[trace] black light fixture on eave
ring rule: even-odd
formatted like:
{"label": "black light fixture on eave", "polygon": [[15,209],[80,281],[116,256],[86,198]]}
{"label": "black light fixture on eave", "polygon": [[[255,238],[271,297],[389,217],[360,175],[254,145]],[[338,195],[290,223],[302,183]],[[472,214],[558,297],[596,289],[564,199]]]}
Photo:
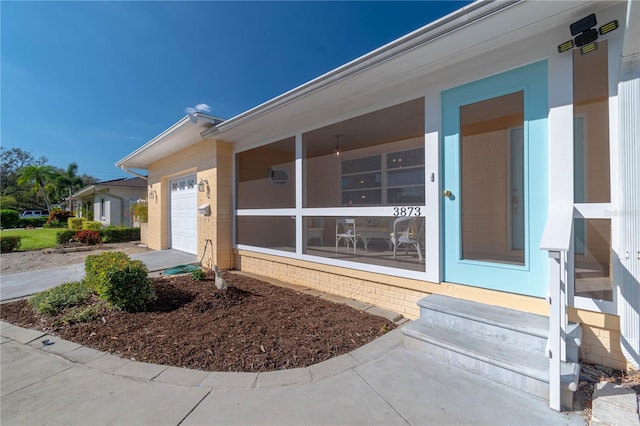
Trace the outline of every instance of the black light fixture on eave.
{"label": "black light fixture on eave", "polygon": [[597,24],[597,22],[595,14],[591,14],[575,22],[570,25],[571,36],[576,36],[574,40],[577,48],[597,40],[598,36],[598,31],[594,28]]}
{"label": "black light fixture on eave", "polygon": [[618,28],[618,21],[615,20],[603,25],[596,31],[597,19],[593,13],[571,24],[570,25],[570,32],[575,38],[560,44],[557,48],[559,53],[562,53],[571,50],[575,47],[580,48],[581,54],[589,53],[597,49],[598,45],[596,41],[600,35],[606,34]]}
{"label": "black light fixture on eave", "polygon": [[335,152],[336,156],[339,156],[341,151],[340,150],[339,139],[341,135],[335,135],[336,141],[336,145]]}

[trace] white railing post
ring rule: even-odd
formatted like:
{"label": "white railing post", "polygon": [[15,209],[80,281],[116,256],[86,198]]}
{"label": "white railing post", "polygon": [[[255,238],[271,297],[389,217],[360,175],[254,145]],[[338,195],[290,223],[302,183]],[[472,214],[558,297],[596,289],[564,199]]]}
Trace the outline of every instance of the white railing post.
{"label": "white railing post", "polygon": [[557,411],[561,411],[561,331],[562,311],[561,268],[562,255],[560,251],[549,251],[550,267],[550,276],[548,301],[550,305],[550,314],[549,353],[549,370],[550,374],[549,381],[549,404],[551,408]]}
{"label": "white railing post", "polygon": [[549,322],[548,354],[549,358],[549,406],[556,411],[561,411],[561,365],[566,358],[567,301],[568,303],[567,286],[568,275],[567,266],[567,261],[573,233],[573,205],[556,206],[550,211],[540,247],[549,253],[549,277],[548,300],[550,305]]}

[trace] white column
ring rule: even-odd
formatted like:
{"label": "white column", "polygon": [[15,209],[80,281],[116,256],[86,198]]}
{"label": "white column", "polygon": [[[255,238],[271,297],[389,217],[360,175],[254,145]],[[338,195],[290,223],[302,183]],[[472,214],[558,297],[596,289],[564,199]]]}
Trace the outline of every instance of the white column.
{"label": "white column", "polygon": [[299,257],[303,252],[303,223],[302,216],[303,194],[303,164],[302,166],[303,158],[303,153],[302,134],[298,132],[295,137],[295,180],[296,184],[295,191],[296,213],[295,217],[296,225],[296,253]]}
{"label": "white column", "polygon": [[425,94],[425,193],[426,216],[425,221],[425,252],[426,280],[437,283],[441,282],[443,275],[441,270],[442,238],[441,210],[442,190],[440,183],[440,167],[441,105],[441,97],[439,92]]}

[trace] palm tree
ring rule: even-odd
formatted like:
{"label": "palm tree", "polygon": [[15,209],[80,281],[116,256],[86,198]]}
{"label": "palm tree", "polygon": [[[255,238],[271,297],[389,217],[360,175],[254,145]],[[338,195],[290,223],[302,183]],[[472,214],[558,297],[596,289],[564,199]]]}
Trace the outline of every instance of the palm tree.
{"label": "palm tree", "polygon": [[48,165],[42,165],[30,165],[22,167],[19,172],[18,184],[22,185],[27,184],[31,185],[34,192],[40,192],[49,211],[51,208],[49,199],[45,190],[46,185],[55,177],[55,171],[53,167]]}
{"label": "palm tree", "polygon": [[83,181],[81,177],[77,175],[78,166],[74,161],[68,165],[66,172],[56,177],[55,182],[58,188],[63,188],[68,189],[68,194],[69,200],[75,189],[80,189],[83,185]]}

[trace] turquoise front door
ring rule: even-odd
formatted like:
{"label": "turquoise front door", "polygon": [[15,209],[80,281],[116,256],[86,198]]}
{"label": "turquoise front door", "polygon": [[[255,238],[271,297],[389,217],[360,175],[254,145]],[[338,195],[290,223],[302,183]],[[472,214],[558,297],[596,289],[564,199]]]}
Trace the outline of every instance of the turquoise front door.
{"label": "turquoise front door", "polygon": [[542,61],[451,89],[442,93],[443,119],[443,156],[444,281],[533,296],[545,296],[548,278],[548,261],[546,252],[538,249],[547,215],[548,195],[547,62]]}

